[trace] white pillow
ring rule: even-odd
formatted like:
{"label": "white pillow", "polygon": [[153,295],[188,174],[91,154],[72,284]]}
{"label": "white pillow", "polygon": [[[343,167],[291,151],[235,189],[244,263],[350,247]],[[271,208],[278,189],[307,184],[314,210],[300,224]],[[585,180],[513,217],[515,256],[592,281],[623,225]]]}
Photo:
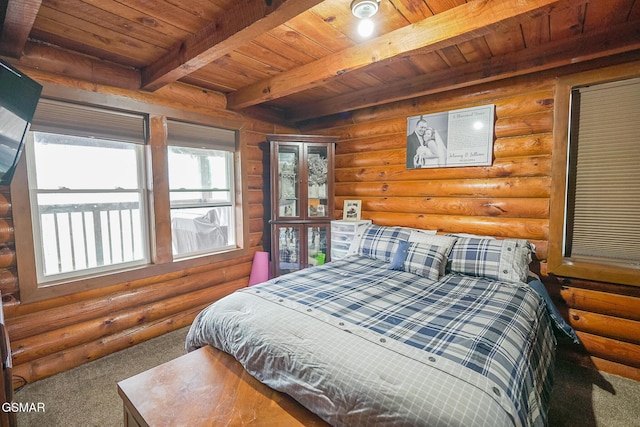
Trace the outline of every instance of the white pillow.
{"label": "white pillow", "polygon": [[[437,231],[433,230],[422,230],[412,229],[408,242],[413,243],[424,243],[433,244],[442,246],[447,244],[451,238],[443,235],[436,235]],[[456,238],[453,238],[454,243]],[[441,239],[445,237],[447,239]]]}
{"label": "white pillow", "polygon": [[466,233],[449,233],[446,235],[452,236],[465,238],[469,238],[488,239],[495,240],[496,238],[492,236],[479,235]]}

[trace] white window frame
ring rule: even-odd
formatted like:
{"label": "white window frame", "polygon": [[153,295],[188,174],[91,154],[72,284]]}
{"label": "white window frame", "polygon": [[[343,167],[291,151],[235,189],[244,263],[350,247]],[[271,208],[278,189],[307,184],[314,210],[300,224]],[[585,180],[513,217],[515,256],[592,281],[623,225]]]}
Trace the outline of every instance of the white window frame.
{"label": "white window frame", "polygon": [[[185,204],[170,204],[170,212],[181,209],[227,207],[229,211],[230,224],[228,224],[228,233],[232,234],[231,243],[215,248],[191,251],[182,253],[175,253],[175,249],[172,244],[172,251],[174,260],[180,260],[188,258],[217,254],[237,249],[239,245],[238,238],[237,215],[235,210],[236,202],[236,182],[237,172],[235,168],[235,160],[237,152],[237,132],[212,126],[167,119],[168,132],[167,149],[167,157],[169,147],[180,147],[216,151],[225,153],[227,180],[229,188],[224,190],[229,192],[229,202],[208,202]],[[203,188],[191,189],[169,189],[169,200],[172,192],[200,192],[208,190]],[[171,175],[170,166],[168,164],[168,174]]]}
{"label": "white window frame", "polygon": [[[37,285],[46,287],[67,282],[74,279],[92,277],[109,273],[126,270],[149,264],[150,259],[149,215],[147,194],[145,149],[143,144],[126,141],[120,141],[133,144],[136,152],[136,171],[139,188],[89,189],[76,190],[72,189],[40,189],[36,187],[36,174],[34,146],[34,132],[41,130],[45,133],[60,135],[69,135],[90,138],[95,141],[109,137],[109,120],[105,121],[105,126],[95,132],[98,138],[94,138],[90,129],[81,129],[82,121],[78,122],[78,127],[74,127],[72,116],[64,117],[64,113],[60,121],[54,124],[49,124],[45,119],[39,127],[36,118],[35,124],[26,136],[25,149],[31,218],[36,270]],[[40,208],[38,202],[38,195],[42,194],[107,193],[138,193],[141,234],[140,239],[141,258],[135,260],[120,262],[45,275],[44,245],[42,241]],[[98,114],[123,117],[128,120],[127,116],[131,116],[135,120],[140,120],[145,127],[146,120],[144,115],[124,113],[91,107],[77,107],[87,111],[89,115]],[[46,100],[42,100],[46,108],[67,107],[74,108],[72,104]],[[144,142],[144,128],[140,128],[141,141]],[[122,139],[116,135],[111,139],[116,140]],[[65,131],[65,125],[70,127]]]}
{"label": "white window frame", "polygon": [[[92,291],[114,286],[122,288],[128,284],[134,284],[141,280],[155,280],[168,274],[180,274],[202,268],[210,264],[230,262],[244,262],[250,259],[251,237],[249,218],[250,197],[246,170],[248,158],[244,154],[244,141],[250,137],[242,130],[243,122],[182,109],[176,109],[163,103],[142,102],[124,97],[117,97],[117,102],[112,101],[112,96],[78,90],[65,90],[61,94],[54,85],[45,85],[43,98],[57,99],[64,103],[78,104],[143,116],[147,119],[144,139],[146,179],[148,188],[145,202],[148,206],[150,264],[44,284],[38,283],[36,275],[36,261],[25,155],[20,157],[10,191],[13,212],[21,215],[14,215],[13,223],[16,235],[22,236],[15,241],[16,256],[20,261],[16,266],[20,291],[20,298],[23,303],[32,303],[82,292]],[[167,119],[201,123],[232,133],[235,137],[233,151],[235,194],[234,218],[235,223],[236,247],[224,252],[174,260],[172,256],[170,220],[169,190],[166,174]],[[64,119],[79,124],[85,122],[79,117],[64,117]],[[97,126],[92,126],[84,131],[95,134]],[[54,126],[62,122],[57,116],[53,122],[47,124]],[[112,109],[114,104],[118,104],[118,109]]]}

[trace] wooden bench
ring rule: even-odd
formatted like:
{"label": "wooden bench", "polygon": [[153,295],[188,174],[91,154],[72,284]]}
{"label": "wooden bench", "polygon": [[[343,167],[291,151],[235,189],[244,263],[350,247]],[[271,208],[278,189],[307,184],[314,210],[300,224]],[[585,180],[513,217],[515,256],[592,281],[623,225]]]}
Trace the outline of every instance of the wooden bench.
{"label": "wooden bench", "polygon": [[245,371],[241,364],[231,356],[210,346],[206,346],[118,383],[118,391],[124,403],[124,426],[131,426],[244,426],[328,426],[325,422],[302,406],[289,396],[271,389],[258,381]]}

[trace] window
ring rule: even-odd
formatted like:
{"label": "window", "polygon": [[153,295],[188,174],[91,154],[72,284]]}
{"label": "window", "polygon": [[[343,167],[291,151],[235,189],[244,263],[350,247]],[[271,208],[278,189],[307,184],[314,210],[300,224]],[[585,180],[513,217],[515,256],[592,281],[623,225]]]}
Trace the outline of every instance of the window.
{"label": "window", "polygon": [[[621,78],[605,82],[590,78],[593,74],[588,74],[575,80],[567,78],[559,82],[556,123],[556,140],[554,148],[554,169],[553,185],[554,191],[552,197],[552,213],[550,226],[549,271],[558,275],[619,283],[636,284],[640,268],[640,165],[640,146],[638,139],[640,124],[637,118],[640,113],[640,78]],[[558,116],[566,110],[566,125]]]}
{"label": "window", "polygon": [[[32,302],[87,290],[116,285],[248,256],[249,246],[247,198],[241,195],[246,185],[242,179],[243,160],[236,149],[236,131],[184,122],[178,120],[198,120],[205,123],[213,119],[209,116],[120,99],[118,103],[125,111],[43,99],[39,103],[27,140],[24,156],[15,172],[19,176],[10,187],[13,211],[27,214],[14,216],[15,233],[23,238],[15,240],[16,253],[21,262],[17,265],[22,302]],[[195,236],[184,232],[180,237],[195,240],[195,246],[172,246],[184,224],[197,228]],[[165,110],[180,118],[170,120],[159,112]],[[97,103],[105,103],[102,95],[90,98]],[[140,113],[130,112],[141,108],[146,109]]]}
{"label": "window", "polygon": [[144,161],[145,122],[143,116],[121,113],[43,99],[39,104],[26,144],[28,176],[36,266],[38,283],[48,283],[149,263],[148,225],[145,196]]}
{"label": "window", "polygon": [[168,163],[173,255],[177,258],[223,251],[236,247],[234,168],[235,132],[206,126],[168,120]]}

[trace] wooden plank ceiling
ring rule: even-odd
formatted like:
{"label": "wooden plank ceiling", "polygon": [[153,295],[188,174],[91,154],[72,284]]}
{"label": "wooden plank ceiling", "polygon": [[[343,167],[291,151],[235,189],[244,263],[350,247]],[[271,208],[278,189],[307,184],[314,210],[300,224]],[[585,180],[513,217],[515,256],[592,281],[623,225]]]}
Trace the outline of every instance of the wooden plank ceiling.
{"label": "wooden plank ceiling", "polygon": [[18,66],[36,68],[118,87],[155,91],[177,82],[224,94],[228,110],[263,111],[292,125],[381,103],[450,89],[640,49],[640,0],[380,0],[379,11],[373,18],[376,28],[371,38],[363,39],[356,32],[357,19],[350,12],[349,0],[9,0],[3,14],[3,26],[0,36],[0,55]]}

